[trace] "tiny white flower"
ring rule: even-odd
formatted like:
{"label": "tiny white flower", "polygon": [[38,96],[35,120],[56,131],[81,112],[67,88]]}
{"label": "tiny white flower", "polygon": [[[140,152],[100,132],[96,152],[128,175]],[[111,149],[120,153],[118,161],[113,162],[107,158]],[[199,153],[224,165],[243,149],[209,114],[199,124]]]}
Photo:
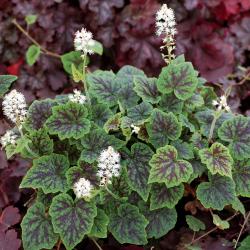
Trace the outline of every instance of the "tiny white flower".
{"label": "tiny white flower", "polygon": [[91,32],[88,31],[84,28],[80,29],[82,30],[76,32],[75,35],[74,42],[75,50],[80,51],[81,51],[85,54],[92,54],[94,53],[92,49],[91,48],[94,44],[93,36]]}
{"label": "tiny white flower", "polygon": [[16,141],[18,138],[19,137],[16,132],[12,129],[13,130],[7,130],[5,134],[1,137],[0,141],[2,145],[2,147],[6,147],[7,145],[11,144],[15,145],[16,143]]}
{"label": "tiny white flower", "polygon": [[4,99],[2,104],[3,108],[4,115],[5,115],[14,123],[18,125],[20,125],[26,119],[27,111],[27,106],[25,98],[23,94],[14,90],[12,90],[12,91],[4,96]]}
{"label": "tiny white flower", "polygon": [[120,173],[121,166],[120,163],[120,155],[119,153],[115,151],[113,147],[109,146],[107,149],[102,151],[98,159],[98,163],[97,168],[98,168],[97,175],[100,179],[100,184],[101,186],[109,184],[111,184],[111,181],[112,177],[119,177]]}
{"label": "tiny white flower", "polygon": [[136,126],[133,124],[132,125],[131,123],[132,133],[138,134],[140,130],[140,127]]}
{"label": "tiny white flower", "polygon": [[227,99],[225,95],[223,95],[219,98],[218,102],[217,100],[213,100],[212,103],[213,105],[217,107],[217,110],[227,110],[225,111],[230,112],[230,108],[227,103]]}
{"label": "tiny white flower", "polygon": [[169,37],[169,39],[173,41],[174,40],[174,36],[177,34],[175,17],[174,12],[171,8],[168,8],[167,4],[163,4],[156,14],[156,33],[159,37],[160,36],[163,34],[167,36],[165,37]]}
{"label": "tiny white flower", "polygon": [[82,95],[80,91],[76,89],[73,90],[74,94],[69,94],[68,97],[71,102],[80,103],[78,104],[83,104],[85,103],[87,99],[86,100],[86,96]]}
{"label": "tiny white flower", "polygon": [[73,190],[77,198],[89,198],[91,196],[91,192],[93,188],[93,186],[90,182],[90,181],[84,178],[80,178],[77,182],[75,182],[73,186]]}

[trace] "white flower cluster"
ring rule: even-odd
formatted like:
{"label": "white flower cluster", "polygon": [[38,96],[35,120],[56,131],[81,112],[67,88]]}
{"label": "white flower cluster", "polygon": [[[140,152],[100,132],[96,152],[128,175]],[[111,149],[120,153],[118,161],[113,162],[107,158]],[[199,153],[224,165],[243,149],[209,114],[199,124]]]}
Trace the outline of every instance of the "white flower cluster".
{"label": "white flower cluster", "polygon": [[94,44],[93,36],[91,32],[88,31],[84,28],[80,29],[82,30],[76,32],[75,34],[74,43],[75,50],[80,51],[81,51],[85,54],[92,54],[94,53],[92,49],[91,48]]}
{"label": "white flower cluster", "polygon": [[213,100],[212,104],[217,107],[217,110],[225,110],[229,112],[230,112],[230,108],[227,103],[227,99],[225,95],[223,95],[219,98],[218,102],[217,100]]}
{"label": "white flower cluster", "polygon": [[2,104],[3,106],[3,111],[6,116],[14,123],[18,125],[19,125],[25,120],[27,112],[27,106],[24,95],[22,93],[15,91],[17,90],[12,90],[11,92],[4,96],[4,99]]}
{"label": "white flower cluster", "polygon": [[82,95],[80,91],[76,89],[73,90],[74,94],[69,94],[69,96],[68,97],[71,102],[79,103],[80,104],[84,104],[86,101],[86,96]]}
{"label": "white flower cluster", "polygon": [[[167,4],[163,4],[156,14],[156,33],[159,37],[160,36],[163,34],[170,40],[168,41],[172,41],[174,40],[174,36],[177,34],[175,17],[174,12],[172,9],[167,7]],[[167,38],[164,38],[164,42],[165,40]]]}
{"label": "white flower cluster", "polygon": [[12,129],[13,130],[7,130],[5,134],[2,136],[0,140],[2,147],[6,147],[7,145],[11,144],[15,145],[16,143],[16,141],[18,137],[17,133],[14,133],[16,132]]}
{"label": "white flower cluster", "polygon": [[132,133],[138,134],[140,130],[140,127],[136,126],[133,124],[132,125],[131,123]]}
{"label": "white flower cluster", "polygon": [[98,162],[98,166],[97,176],[101,178],[100,185],[103,186],[104,186],[111,183],[112,176],[113,177],[118,177],[120,174],[121,165],[120,164],[120,155],[119,153],[115,151],[113,147],[109,146],[108,149],[102,151],[99,157]]}
{"label": "white flower cluster", "polygon": [[75,182],[73,186],[73,190],[77,198],[89,198],[91,196],[91,192],[93,188],[93,187],[89,180],[88,180],[84,178],[80,178],[77,182]]}

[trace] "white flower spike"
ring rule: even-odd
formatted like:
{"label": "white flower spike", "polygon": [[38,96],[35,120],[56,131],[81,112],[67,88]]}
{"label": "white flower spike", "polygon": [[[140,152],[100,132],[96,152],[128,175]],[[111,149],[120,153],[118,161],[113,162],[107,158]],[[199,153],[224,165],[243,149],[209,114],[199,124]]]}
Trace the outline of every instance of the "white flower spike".
{"label": "white flower spike", "polygon": [[17,141],[18,135],[13,131],[15,130],[7,130],[5,134],[1,137],[0,141],[3,148],[10,144],[11,144],[15,145],[16,143],[16,139]]}
{"label": "white flower spike", "polygon": [[73,190],[77,198],[90,198],[91,196],[91,192],[93,188],[93,186],[90,182],[90,181],[84,178],[80,178],[77,182],[75,182],[73,186]]}
{"label": "white flower spike", "polygon": [[80,103],[78,104],[83,104],[85,103],[87,99],[85,95],[82,95],[80,91],[76,89],[73,90],[74,94],[69,94],[69,96],[68,97],[71,102]]}
{"label": "white flower spike", "polygon": [[156,14],[156,34],[159,36],[164,35],[173,41],[174,40],[174,36],[177,34],[175,17],[174,12],[172,9],[167,7],[167,4],[163,4]]}
{"label": "white flower spike", "polygon": [[92,54],[94,53],[92,49],[91,48],[94,44],[93,36],[91,32],[88,31],[84,28],[80,29],[82,30],[76,32],[75,35],[74,42],[74,46],[76,51],[81,51],[85,54]]}
{"label": "white flower spike", "polygon": [[228,112],[230,112],[230,108],[227,103],[227,99],[225,95],[223,95],[219,98],[218,102],[217,100],[213,100],[212,104],[217,107],[217,110],[224,110]]}
{"label": "white flower spike", "polygon": [[111,181],[112,177],[118,177],[120,174],[121,165],[120,164],[120,155],[119,153],[115,151],[113,147],[109,146],[108,149],[102,151],[99,157],[98,162],[98,166],[97,176],[101,178],[100,185],[103,186],[104,186],[108,184],[111,184]]}
{"label": "white flower spike", "polygon": [[2,105],[3,105],[3,109],[4,115],[8,117],[11,121],[19,126],[26,119],[27,111],[27,106],[24,95],[22,93],[15,91],[17,90],[12,90],[12,91],[4,96],[4,99]]}
{"label": "white flower spike", "polygon": [[132,133],[138,134],[140,130],[140,127],[136,126],[133,124],[132,125],[131,123]]}

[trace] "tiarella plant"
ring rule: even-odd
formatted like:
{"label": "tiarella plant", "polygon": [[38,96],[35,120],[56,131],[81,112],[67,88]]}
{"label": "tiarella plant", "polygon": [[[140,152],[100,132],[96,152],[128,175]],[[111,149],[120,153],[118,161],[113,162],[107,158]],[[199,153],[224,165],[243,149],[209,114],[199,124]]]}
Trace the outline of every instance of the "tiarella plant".
{"label": "tiarella plant", "polygon": [[[183,55],[175,57],[173,53],[175,29],[175,21],[173,11],[164,4],[157,14],[157,35],[163,35],[163,56],[167,64],[162,70],[158,78],[147,77],[142,70],[129,66],[124,66],[117,72],[98,70],[94,72],[86,72],[87,54],[93,53],[92,47],[95,43],[90,32],[83,29],[76,33],[75,42],[76,51],[63,56],[64,66],[77,82],[83,82],[85,95],[76,89],[72,94],[58,96],[54,99],[47,99],[33,102],[28,110],[22,94],[14,90],[4,97],[3,105],[4,113],[16,126],[2,137],[1,141],[8,157],[18,154],[33,161],[32,167],[28,171],[21,184],[21,188],[33,188],[36,193],[36,199],[28,210],[21,224],[23,245],[26,250],[52,249],[55,244],[62,242],[67,249],[72,249],[87,236],[97,243],[98,239],[105,238],[110,232],[118,242],[149,246],[156,243],[152,239],[158,239],[175,227],[178,215],[175,207],[182,199],[185,190],[194,189],[194,198],[203,208],[210,210],[214,224],[223,230],[230,226],[215,213],[222,210],[245,212],[239,197],[250,197],[250,119],[241,115],[232,114],[226,102],[227,93],[218,99],[212,88],[205,85],[205,80],[200,77],[190,62],[186,62]],[[192,215],[187,215],[186,222],[194,232],[205,230],[205,223]],[[81,53],[80,60],[69,63],[65,58],[72,58],[75,53]]]}

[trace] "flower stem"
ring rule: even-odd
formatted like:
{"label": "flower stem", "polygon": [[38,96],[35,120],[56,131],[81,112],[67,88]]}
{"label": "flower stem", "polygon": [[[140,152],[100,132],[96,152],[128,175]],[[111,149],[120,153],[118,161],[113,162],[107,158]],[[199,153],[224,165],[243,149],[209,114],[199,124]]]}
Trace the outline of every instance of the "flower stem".
{"label": "flower stem", "polygon": [[88,90],[88,88],[86,78],[86,65],[87,59],[86,61],[87,57],[87,54],[85,53],[83,57],[84,57],[83,64],[83,79],[82,81],[83,83],[86,96],[89,103],[91,106],[91,101],[90,96]]}
{"label": "flower stem", "polygon": [[94,243],[99,250],[104,250],[102,248],[94,238],[90,237],[90,238]]}
{"label": "flower stem", "polygon": [[221,111],[215,111],[213,121],[212,121],[209,134],[209,139],[208,137],[209,144],[212,140],[214,131],[216,122],[218,120],[222,113]]}
{"label": "flower stem", "polygon": [[120,200],[120,197],[113,193],[107,186],[107,184],[105,187],[108,193],[114,198],[118,200]]}
{"label": "flower stem", "polygon": [[37,46],[40,47],[40,48],[42,52],[43,53],[47,55],[53,57],[58,58],[62,57],[59,54],[52,52],[41,46],[34,38],[30,36],[28,32],[24,30],[22,26],[15,20],[17,19],[13,19],[12,22],[29,40]]}

